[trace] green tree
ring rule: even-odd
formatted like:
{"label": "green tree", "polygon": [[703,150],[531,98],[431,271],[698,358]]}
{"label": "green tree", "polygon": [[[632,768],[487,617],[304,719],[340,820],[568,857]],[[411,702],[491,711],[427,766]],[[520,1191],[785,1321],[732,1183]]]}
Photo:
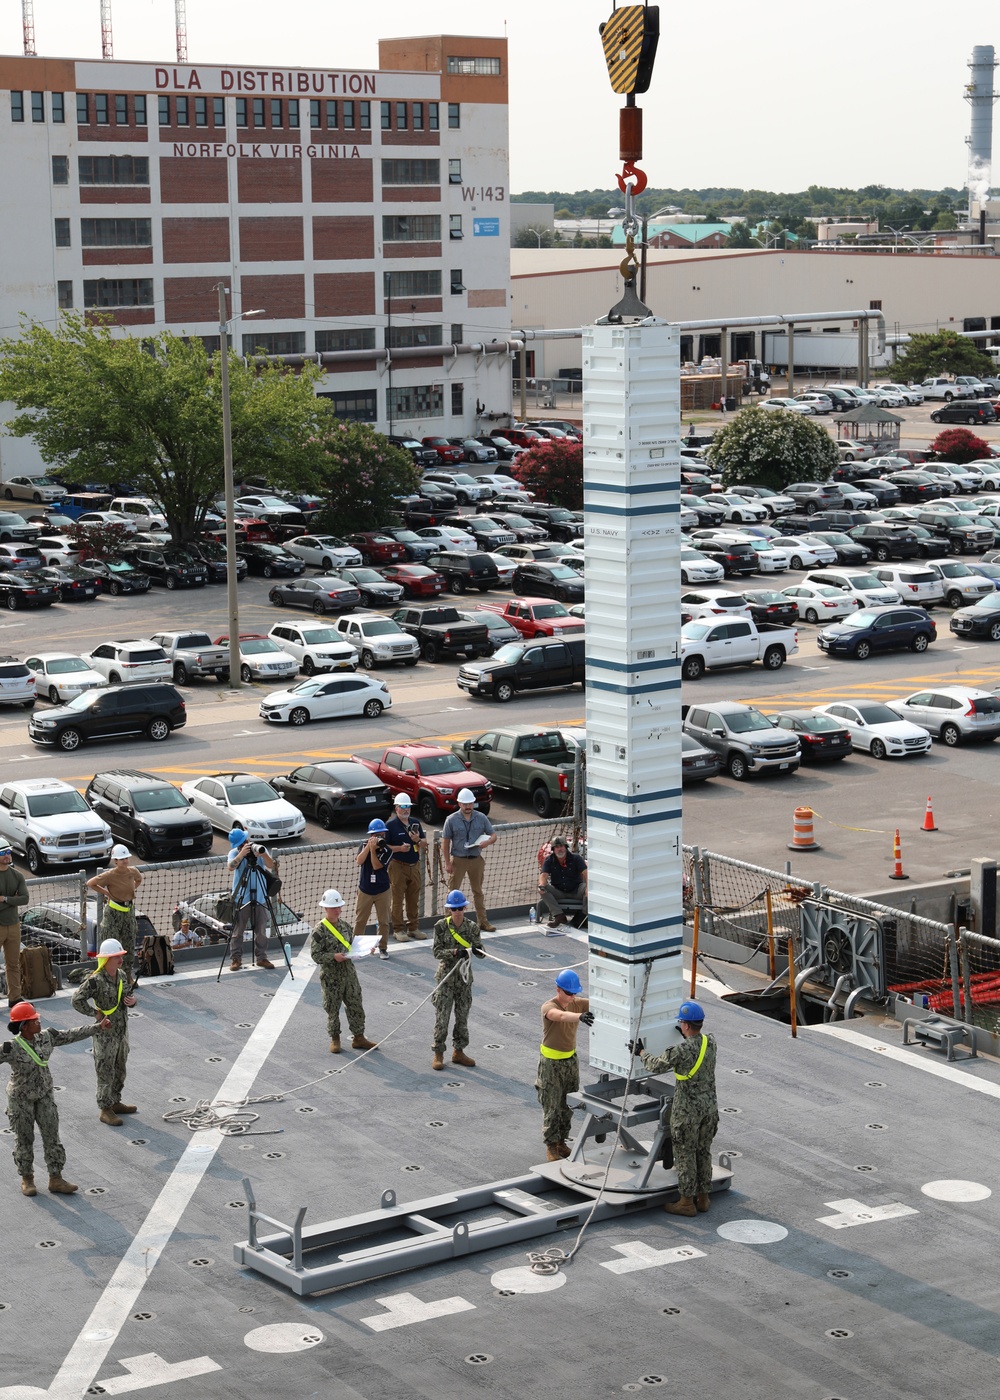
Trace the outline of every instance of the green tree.
{"label": "green tree", "polygon": [[992,372],[992,361],[973,341],[951,329],[932,333],[914,333],[897,361],[893,371],[899,382],[919,382],[928,378],[950,374],[987,374]]}
{"label": "green tree", "polygon": [[559,241],[554,230],[544,225],[525,225],[517,230],[512,239],[512,246],[520,248],[548,248],[556,245]]}
{"label": "green tree", "polygon": [[838,453],[834,442],[824,428],[807,417],[789,412],[751,407],[741,411],[725,426],[717,431],[707,453],[711,465],[722,472],[724,487],[746,484],[766,486],[779,492],[794,481],[825,481],[838,463]]}
{"label": "green tree", "polygon": [[733,224],[731,231],[727,239],[726,246],[733,248],[750,248],[755,246],[749,225],[745,220]]}
{"label": "green tree", "polygon": [[511,473],[521,484],[537,494],[547,502],[573,510],[583,509],[583,443],[566,439],[555,439],[544,441],[517,456],[510,464]]}
{"label": "green tree", "polygon": [[990,457],[989,444],[966,428],[949,428],[940,433],[930,446],[935,459],[959,465]]}
{"label": "green tree", "polygon": [[[203,516],[224,485],[219,353],[209,356],[200,340],[187,341],[168,332],[152,338],[112,335],[109,325],[88,323],[83,316],[65,316],[55,331],[39,323],[25,323],[19,337],[0,340],[0,398],[12,401],[20,413],[5,425],[13,436],[34,438],[44,462],[68,475],[113,486],[121,481],[161,502],[172,536],[180,542],[196,534]],[[328,400],[317,398],[313,388],[322,371],[307,363],[298,374],[278,365],[257,362],[248,366],[231,352],[229,366],[235,475],[264,475],[273,488],[305,486],[322,452],[318,445],[332,416]]]}
{"label": "green tree", "polygon": [[941,210],[935,219],[932,227],[934,231],[952,231],[958,228],[958,222],[954,213],[950,210]]}
{"label": "green tree", "polygon": [[408,451],[390,444],[387,438],[365,424],[330,419],[317,443],[321,451],[314,457],[310,487],[329,502],[320,512],[321,529],[341,536],[388,523],[399,506],[398,498],[418,490],[420,475]]}

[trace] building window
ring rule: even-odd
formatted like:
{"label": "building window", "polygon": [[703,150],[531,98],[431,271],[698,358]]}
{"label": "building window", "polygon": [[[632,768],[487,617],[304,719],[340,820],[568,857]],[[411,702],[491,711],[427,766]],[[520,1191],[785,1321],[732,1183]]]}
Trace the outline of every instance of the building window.
{"label": "building window", "polygon": [[306,336],[304,332],[287,332],[244,334],[242,338],[243,354],[247,356],[258,354],[275,356],[282,355],[300,355],[306,353]]}
{"label": "building window", "polygon": [[391,349],[402,349],[420,346],[439,346],[443,344],[443,329],[441,325],[403,325],[386,328],[385,345]]}
{"label": "building window", "polygon": [[462,323],[452,323],[451,327],[450,344],[460,344],[464,343],[464,327]]}
{"label": "building window", "polygon": [[[985,317],[972,317],[963,319],[963,330],[967,332],[985,331],[987,328]],[[881,303],[870,302],[870,309],[881,309]]]}
{"label": "building window", "polygon": [[423,130],[424,126],[424,104],[421,102],[416,102],[412,104],[412,124],[415,131]]}
{"label": "building window", "polygon": [[452,241],[460,240],[464,237],[462,223],[462,214],[451,214],[449,217],[449,236]]}
{"label": "building window", "polygon": [[61,280],[57,282],[57,302],[59,309],[72,309],[74,304],[73,297],[73,284],[71,280]]}
{"label": "building window", "polygon": [[408,119],[407,106],[406,102],[396,102],[396,130],[408,130]]}
{"label": "building window", "polygon": [[461,124],[460,117],[460,104],[456,103],[448,103],[448,125],[449,129],[459,129]]}
{"label": "building window", "polygon": [[85,93],[77,93],[76,99],[77,113],[77,120],[78,124],[85,125],[89,124],[89,96]]}
{"label": "building window", "polygon": [[451,412],[453,416],[461,416],[464,412],[464,384],[461,382],[451,383]]}
{"label": "building window", "polygon": [[288,104],[288,123],[289,127],[295,129],[300,128],[300,103],[299,99],[289,99]]}
{"label": "building window", "polygon": [[462,294],[466,289],[464,285],[462,271],[459,269],[452,269],[450,276],[450,292],[454,295]]}
{"label": "building window", "polygon": [[330,401],[337,418],[346,421],[375,422],[377,418],[377,390],[365,391],[320,393],[316,397],[322,397]]}
{"label": "building window", "polygon": [[483,76],[499,76],[501,72],[501,63],[499,58],[487,58],[455,57],[449,56],[447,60],[447,73],[452,74]]}
{"label": "building window", "polygon": [[11,120],[15,123],[24,123],[24,98],[23,91],[12,90],[10,93],[11,111]]}
{"label": "building window", "polygon": [[353,328],[319,331],[315,332],[315,352],[320,353],[333,353],[341,351],[367,350],[375,348],[375,328]]}
{"label": "building window", "polygon": [[441,235],[441,219],[439,215],[418,215],[398,216],[383,216],[383,242],[411,242],[440,241]]}
{"label": "building window", "polygon": [[208,127],[208,99],[203,96],[195,96],[195,125],[199,127]]}
{"label": "building window", "polygon": [[282,99],[272,98],[270,104],[270,123],[272,128],[282,128],[284,125],[284,116],[283,112],[284,104]]}
{"label": "building window", "polygon": [[148,157],[118,156],[79,156],[78,161],[78,177],[80,185],[149,185]]}
{"label": "building window", "polygon": [[44,100],[44,93],[40,91],[33,91],[31,94],[31,110],[33,123],[41,123],[45,121]]}
{"label": "building window", "polygon": [[204,335],[193,338],[203,343],[202,344],[209,355],[219,353],[221,349],[221,337],[217,335]]}
{"label": "building window", "polygon": [[236,97],[236,124],[238,128],[247,128],[248,124],[248,114],[247,99],[243,97]]}
{"label": "building window", "polygon": [[359,125],[362,130],[371,130],[371,101],[364,100],[359,103]]}
{"label": "building window", "polygon": [[413,270],[415,271],[383,272],[384,297],[394,299],[410,297],[440,297],[442,289],[442,275],[440,270]]}
{"label": "building window", "polygon": [[86,218],[81,220],[81,246],[86,247],[151,247],[151,220],[142,218]]}
{"label": "building window", "polygon": [[319,99],[311,99],[309,104],[310,112],[310,128],[314,130],[321,128],[321,105]]}
{"label": "building window", "polygon": [[255,128],[263,128],[265,125],[265,99],[256,97],[253,101],[253,124]]}
{"label": "building window", "polygon": [[170,98],[166,95],[160,95],[158,98],[158,121],[160,126],[167,126],[171,125]]}
{"label": "building window", "polygon": [[52,158],[52,181],[53,185],[68,185],[69,177],[69,157],[62,155],[54,155]]}
{"label": "building window", "polygon": [[55,236],[55,246],[58,248],[67,248],[71,246],[71,239],[70,218],[57,218],[54,220]]}
{"label": "building window", "polygon": [[176,125],[181,126],[187,126],[190,124],[189,115],[189,99],[185,96],[178,96],[175,100],[175,115]]}
{"label": "building window", "polygon": [[343,101],[343,127],[346,131],[355,129],[355,103],[352,101]]}
{"label": "building window", "polygon": [[[869,304],[869,309],[882,311],[882,300],[871,300]],[[985,326],[983,326],[984,330]]]}
{"label": "building window", "polygon": [[439,131],[439,104],[435,102],[428,105],[428,129],[431,131]]}
{"label": "building window", "polygon": [[213,123],[216,128],[224,128],[226,124],[225,98],[216,96],[213,100]]}
{"label": "building window", "polygon": [[449,184],[454,185],[460,184],[462,179],[461,158],[454,158],[449,160],[448,164],[449,168]]}
{"label": "building window", "polygon": [[115,124],[119,126],[124,126],[128,125],[128,99],[126,95],[120,94],[115,96],[114,100],[115,108]]}
{"label": "building window", "polygon": [[60,92],[53,92],[51,95],[51,104],[52,122],[56,124],[65,124],[65,101],[64,94]]}
{"label": "building window", "polygon": [[421,419],[444,416],[443,387],[440,383],[431,385],[396,387],[386,391],[387,413],[390,420],[394,422],[403,419]]}
{"label": "building window", "polygon": [[325,121],[327,129],[336,129],[338,126],[338,102],[335,100],[326,100],[325,105]]}
{"label": "building window", "polygon": [[381,127],[383,131],[391,129],[391,103],[384,101],[380,103],[381,118],[380,119]]}
{"label": "building window", "polygon": [[383,159],[381,163],[382,184],[389,186],[433,185],[440,183],[440,161],[436,159]]}
{"label": "building window", "polygon": [[145,94],[136,94],[133,99],[134,122],[138,126],[147,126],[147,100]]}
{"label": "building window", "polygon": [[153,282],[152,278],[128,279],[104,279],[84,280],[84,305],[85,309],[139,307],[153,305]]}
{"label": "building window", "polygon": [[109,124],[109,103],[107,94],[95,94],[94,98],[95,118],[96,124],[101,125],[105,125]]}

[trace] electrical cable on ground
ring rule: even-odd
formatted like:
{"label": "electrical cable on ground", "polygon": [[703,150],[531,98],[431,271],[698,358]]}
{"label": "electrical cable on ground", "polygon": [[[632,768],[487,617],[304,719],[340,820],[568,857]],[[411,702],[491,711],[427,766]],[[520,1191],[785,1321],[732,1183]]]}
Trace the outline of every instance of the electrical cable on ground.
{"label": "electrical cable on ground", "polygon": [[[535,966],[518,964],[500,958],[487,950],[486,957],[501,964],[519,970],[537,972],[540,970]],[[585,960],[576,964],[566,965],[566,968],[576,968],[586,966],[589,960]]]}

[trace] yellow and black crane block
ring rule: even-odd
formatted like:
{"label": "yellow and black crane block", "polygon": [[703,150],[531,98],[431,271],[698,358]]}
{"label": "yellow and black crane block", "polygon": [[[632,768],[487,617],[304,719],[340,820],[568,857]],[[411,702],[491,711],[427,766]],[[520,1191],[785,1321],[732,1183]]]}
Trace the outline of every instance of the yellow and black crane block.
{"label": "yellow and black crane block", "polygon": [[659,36],[659,7],[655,5],[637,4],[615,8],[610,19],[599,27],[613,92],[630,95],[646,92],[649,88]]}

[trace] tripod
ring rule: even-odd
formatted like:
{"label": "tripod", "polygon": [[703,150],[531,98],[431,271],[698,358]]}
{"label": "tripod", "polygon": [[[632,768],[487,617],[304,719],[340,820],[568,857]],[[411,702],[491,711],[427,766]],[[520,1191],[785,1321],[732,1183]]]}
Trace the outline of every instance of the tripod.
{"label": "tripod", "polygon": [[258,857],[252,850],[241,862],[243,867],[232,893],[233,919],[230,928],[230,937],[225,941],[223,954],[217,975],[217,984],[220,980],[226,959],[230,953],[233,930],[243,908],[249,906],[250,913],[247,921],[252,933],[253,961],[256,965],[256,911],[262,904],[267,913],[267,931],[274,934],[281,949],[289,975],[294,980],[288,954],[278,934],[278,919],[271,896],[267,893],[265,876],[263,901],[258,898],[258,881],[255,877],[258,869]]}

